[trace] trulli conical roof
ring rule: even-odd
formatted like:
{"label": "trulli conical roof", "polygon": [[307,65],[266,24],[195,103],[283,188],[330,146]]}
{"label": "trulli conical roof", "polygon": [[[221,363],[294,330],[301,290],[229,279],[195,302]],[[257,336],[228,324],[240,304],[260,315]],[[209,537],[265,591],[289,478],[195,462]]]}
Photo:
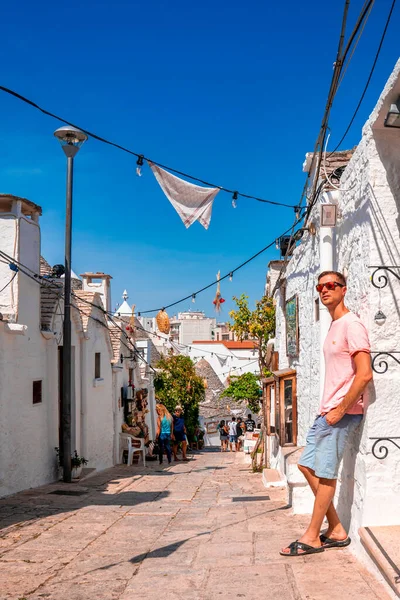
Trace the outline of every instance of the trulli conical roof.
{"label": "trulli conical roof", "polygon": [[122,296],[123,299],[123,303],[117,308],[115,314],[114,312],[114,316],[125,316],[129,316],[129,318],[132,314],[132,309],[127,302],[128,297],[128,293],[125,289]]}

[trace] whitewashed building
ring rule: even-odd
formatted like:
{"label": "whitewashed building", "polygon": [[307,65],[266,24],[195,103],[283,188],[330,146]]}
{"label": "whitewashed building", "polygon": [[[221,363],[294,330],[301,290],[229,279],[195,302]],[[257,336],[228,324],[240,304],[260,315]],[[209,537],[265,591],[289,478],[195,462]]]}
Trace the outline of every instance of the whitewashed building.
{"label": "whitewashed building", "polygon": [[194,360],[206,359],[209,363],[221,381],[225,383],[229,375],[240,375],[249,372],[259,375],[258,350],[255,343],[250,340],[239,341],[229,340],[216,341],[212,340],[194,340],[190,347],[185,349],[185,353]]}
{"label": "whitewashed building", "polygon": [[[297,461],[305,444],[307,432],[317,412],[324,378],[323,343],[330,324],[329,312],[320,304],[315,288],[317,276],[321,271],[333,269],[344,273],[348,282],[346,305],[361,318],[368,329],[372,348],[373,382],[369,387],[367,410],[358,436],[346,454],[339,477],[336,502],[339,513],[353,540],[352,549],[373,569],[372,556],[395,591],[400,594],[398,577],[390,557],[392,542],[400,537],[400,412],[399,408],[400,364],[400,119],[397,115],[397,127],[386,127],[384,123],[390,109],[395,121],[400,103],[400,65],[399,61],[362,132],[362,138],[356,149],[347,153],[336,153],[322,161],[321,178],[328,180],[307,224],[312,223],[295,249],[275,293],[277,316],[275,348],[279,362],[272,377],[265,381],[267,415],[270,432],[268,439],[270,467],[277,469],[288,486],[294,512],[311,512],[313,499],[297,469]],[[336,227],[323,226],[320,207],[324,204],[332,205],[325,214],[329,219],[337,211]],[[282,265],[274,265],[268,277],[274,280]],[[267,469],[265,475],[266,485],[270,484]],[[309,155],[304,169],[309,170]]]}
{"label": "whitewashed building", "polygon": [[[62,353],[63,279],[55,277],[53,269],[40,257],[40,207],[25,199],[3,194],[0,198],[0,491],[0,497],[56,480],[58,472],[55,447],[61,447],[62,431],[61,413],[62,393]],[[89,460],[88,468],[102,470],[119,462],[119,435],[129,397],[130,382],[138,389],[152,385],[151,381],[144,382],[140,366],[125,331],[126,323],[116,320],[111,322],[106,313],[110,306],[110,276],[103,273],[85,273],[82,281],[74,274],[71,318],[72,324],[72,448]],[[153,434],[155,417],[147,416]]]}

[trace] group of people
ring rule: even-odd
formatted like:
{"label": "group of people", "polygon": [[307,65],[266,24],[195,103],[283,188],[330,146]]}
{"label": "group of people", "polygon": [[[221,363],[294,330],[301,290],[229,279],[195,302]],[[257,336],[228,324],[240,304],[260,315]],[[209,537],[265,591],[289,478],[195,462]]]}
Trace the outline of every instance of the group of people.
{"label": "group of people", "polygon": [[220,434],[221,448],[221,452],[228,451],[228,442],[229,444],[229,451],[240,451],[244,440],[245,432],[253,432],[256,428],[256,424],[249,413],[245,422],[239,417],[237,418],[234,416],[231,421],[227,422],[225,420],[221,420],[217,428]]}
{"label": "group of people", "polygon": [[[177,455],[179,444],[181,444],[182,452],[182,460],[187,462],[187,434],[183,414],[182,406],[176,406],[173,416],[163,403],[157,403],[156,408],[158,417],[157,422],[157,426],[156,439],[158,443],[158,452],[160,466],[163,462],[163,457],[165,452],[169,463],[171,463],[173,455],[175,461],[180,460]],[[172,453],[171,451],[172,444]]]}

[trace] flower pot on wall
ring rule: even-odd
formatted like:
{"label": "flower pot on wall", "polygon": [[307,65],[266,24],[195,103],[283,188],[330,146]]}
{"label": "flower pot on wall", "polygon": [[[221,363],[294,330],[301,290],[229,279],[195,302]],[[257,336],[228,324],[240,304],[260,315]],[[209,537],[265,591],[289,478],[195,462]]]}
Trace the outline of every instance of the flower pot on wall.
{"label": "flower pot on wall", "polygon": [[83,467],[81,466],[77,467],[72,467],[71,474],[72,479],[76,479],[80,477],[82,472]]}

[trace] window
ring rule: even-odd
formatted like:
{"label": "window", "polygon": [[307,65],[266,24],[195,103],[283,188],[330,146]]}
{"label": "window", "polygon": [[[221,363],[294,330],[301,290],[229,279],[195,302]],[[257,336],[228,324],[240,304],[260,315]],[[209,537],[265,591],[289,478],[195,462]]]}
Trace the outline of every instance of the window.
{"label": "window", "polygon": [[100,379],[101,377],[101,353],[95,353],[95,376],[94,374],[95,379]]}
{"label": "window", "polygon": [[315,322],[318,322],[320,319],[320,311],[319,298],[315,299],[315,313],[314,311],[315,318]]}
{"label": "window", "polygon": [[222,334],[222,340],[229,340],[229,333],[227,334]]}
{"label": "window", "polygon": [[42,403],[42,380],[37,380],[39,381],[33,381],[33,404],[37,404]]}

